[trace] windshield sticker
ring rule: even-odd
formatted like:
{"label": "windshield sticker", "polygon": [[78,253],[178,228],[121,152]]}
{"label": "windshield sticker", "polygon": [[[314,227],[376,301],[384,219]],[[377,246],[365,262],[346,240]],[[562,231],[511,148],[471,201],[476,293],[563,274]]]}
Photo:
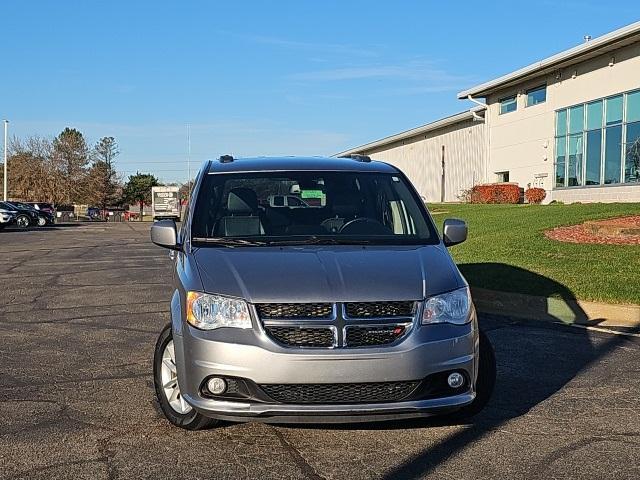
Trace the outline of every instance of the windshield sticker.
{"label": "windshield sticker", "polygon": [[305,200],[311,206],[326,206],[326,194],[321,190],[301,190],[300,192],[301,198]]}

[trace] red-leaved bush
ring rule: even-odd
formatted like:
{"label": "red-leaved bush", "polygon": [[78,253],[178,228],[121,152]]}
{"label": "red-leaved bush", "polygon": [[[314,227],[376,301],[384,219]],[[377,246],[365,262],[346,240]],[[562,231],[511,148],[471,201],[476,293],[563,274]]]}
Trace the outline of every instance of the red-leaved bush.
{"label": "red-leaved bush", "polygon": [[540,204],[544,200],[546,196],[546,192],[543,188],[533,187],[526,190],[524,194],[529,204]]}
{"label": "red-leaved bush", "polygon": [[520,187],[515,183],[496,183],[494,184],[489,184],[477,185],[472,188],[471,197],[471,203],[498,204],[517,204],[520,200]]}

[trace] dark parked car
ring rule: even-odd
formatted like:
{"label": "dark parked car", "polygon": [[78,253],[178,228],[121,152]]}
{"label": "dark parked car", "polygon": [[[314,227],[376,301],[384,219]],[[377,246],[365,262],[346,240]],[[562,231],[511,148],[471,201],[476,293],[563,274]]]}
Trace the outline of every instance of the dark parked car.
{"label": "dark parked car", "polygon": [[24,202],[20,202],[12,201],[14,202],[9,202],[17,207],[27,210],[30,210],[36,213],[36,218],[34,223],[31,224],[39,226],[44,226],[49,224],[53,224],[55,218],[53,214],[49,212],[40,210],[29,203]]}
{"label": "dark parked car", "polygon": [[36,210],[47,213],[51,215],[55,216],[55,210],[54,206],[50,203],[42,202],[27,202],[30,206],[34,207]]}
{"label": "dark parked car", "polygon": [[2,202],[3,208],[10,208],[16,210],[15,223],[19,228],[26,228],[30,226],[38,225],[40,221],[40,213],[32,207],[27,204],[20,202]]}

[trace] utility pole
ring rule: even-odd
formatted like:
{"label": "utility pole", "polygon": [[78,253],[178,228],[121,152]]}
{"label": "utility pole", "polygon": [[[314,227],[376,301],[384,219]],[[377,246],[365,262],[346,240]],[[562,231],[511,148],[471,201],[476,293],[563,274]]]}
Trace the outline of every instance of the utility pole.
{"label": "utility pole", "polygon": [[7,202],[8,196],[8,152],[8,120],[4,120],[4,165],[3,188],[3,200]]}
{"label": "utility pole", "polygon": [[188,154],[187,162],[188,166],[188,176],[187,180],[188,188],[188,196],[187,205],[191,206],[190,205],[191,187],[191,175],[190,171],[191,151],[191,131],[190,124],[187,124],[187,132]]}

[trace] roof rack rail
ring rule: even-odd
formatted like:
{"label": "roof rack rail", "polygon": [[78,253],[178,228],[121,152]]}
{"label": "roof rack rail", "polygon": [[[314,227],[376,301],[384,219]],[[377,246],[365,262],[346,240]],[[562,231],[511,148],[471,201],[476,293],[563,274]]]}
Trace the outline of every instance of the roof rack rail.
{"label": "roof rack rail", "polygon": [[372,161],[371,157],[367,155],[359,154],[351,154],[347,155],[344,155],[339,158],[348,158],[361,162],[368,163]]}
{"label": "roof rack rail", "polygon": [[234,157],[231,155],[221,155],[219,158],[220,163],[230,163],[234,161]]}

